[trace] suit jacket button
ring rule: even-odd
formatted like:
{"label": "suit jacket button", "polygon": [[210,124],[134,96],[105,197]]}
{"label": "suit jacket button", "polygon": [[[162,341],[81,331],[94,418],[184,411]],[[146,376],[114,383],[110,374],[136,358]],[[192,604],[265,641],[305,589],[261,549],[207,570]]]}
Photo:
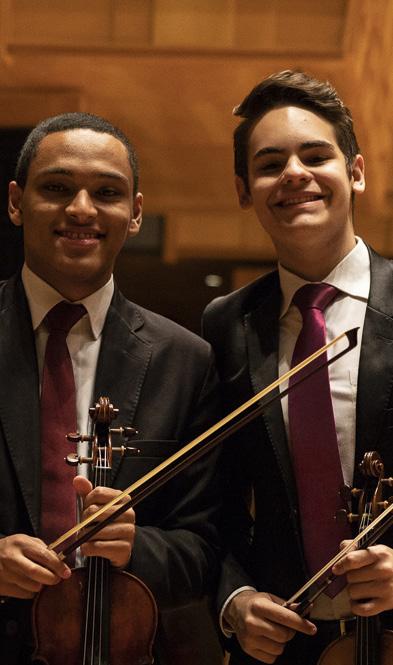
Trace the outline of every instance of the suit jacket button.
{"label": "suit jacket button", "polygon": [[7,636],[10,637],[16,637],[18,633],[18,622],[14,620],[9,620],[6,622],[5,631]]}

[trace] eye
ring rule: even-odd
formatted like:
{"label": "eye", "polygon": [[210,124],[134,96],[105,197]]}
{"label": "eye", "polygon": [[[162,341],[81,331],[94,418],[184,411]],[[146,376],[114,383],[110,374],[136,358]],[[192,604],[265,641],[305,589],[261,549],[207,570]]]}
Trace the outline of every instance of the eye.
{"label": "eye", "polygon": [[256,170],[257,172],[262,173],[271,173],[282,170],[283,166],[281,162],[279,161],[271,161],[263,163],[257,165]]}
{"label": "eye", "polygon": [[116,189],[112,187],[102,187],[97,191],[97,195],[104,198],[112,198],[116,197],[120,195],[120,192]]}
{"label": "eye", "polygon": [[311,164],[319,164],[324,162],[329,158],[325,155],[313,155],[305,159],[305,162]]}
{"label": "eye", "polygon": [[57,192],[64,192],[68,191],[68,188],[62,183],[47,183],[42,187],[47,191],[56,193]]}

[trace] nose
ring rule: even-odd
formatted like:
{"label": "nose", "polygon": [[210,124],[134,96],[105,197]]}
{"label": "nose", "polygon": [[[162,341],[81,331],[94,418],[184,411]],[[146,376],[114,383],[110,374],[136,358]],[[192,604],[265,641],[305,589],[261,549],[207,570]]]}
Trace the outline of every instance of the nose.
{"label": "nose", "polygon": [[95,219],[97,215],[97,210],[89,194],[86,190],[79,190],[66,207],[66,213],[76,221],[82,224]]}
{"label": "nose", "polygon": [[284,170],[282,174],[282,182],[285,184],[295,184],[298,182],[307,182],[313,177],[301,160],[296,155],[292,155],[288,160]]}

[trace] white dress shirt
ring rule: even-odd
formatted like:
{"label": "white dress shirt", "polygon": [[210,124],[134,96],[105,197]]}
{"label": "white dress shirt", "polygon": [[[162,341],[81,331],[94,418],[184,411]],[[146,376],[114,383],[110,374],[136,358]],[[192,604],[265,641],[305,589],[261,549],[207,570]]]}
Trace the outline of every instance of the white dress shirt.
{"label": "white dress shirt", "polygon": [[[370,263],[368,251],[363,241],[357,237],[356,245],[332,271],[321,281],[336,287],[341,292],[325,310],[326,332],[326,340],[329,342],[343,332],[358,326],[358,345],[343,357],[329,366],[329,376],[336,427],[339,451],[344,481],[347,485],[352,486],[355,451],[357,382],[361,342],[365,316],[370,287]],[[278,265],[282,297],[279,331],[279,372],[280,376],[289,370],[295,344],[302,326],[302,319],[299,309],[291,302],[296,291],[308,282]],[[310,617],[327,620],[344,618],[351,615],[347,593],[345,589],[332,599],[323,593],[314,603]],[[284,397],[281,401],[288,442],[291,447],[288,423],[288,398]],[[329,350],[329,357],[336,354],[347,345],[345,339]],[[230,600],[241,591],[251,587],[242,587],[233,592],[226,601],[221,612],[221,621],[226,607]],[[287,387],[285,383],[280,386],[281,391]]]}
{"label": "white dress shirt", "polygon": [[[326,341],[329,342],[341,333],[355,327],[359,327],[357,346],[344,356],[329,366],[330,387],[337,434],[338,447],[345,485],[352,486],[355,452],[357,380],[362,336],[366,309],[370,288],[370,262],[367,248],[361,239],[357,238],[357,244],[349,254],[321,281],[336,287],[341,292],[324,311],[326,326]],[[280,316],[279,359],[279,375],[284,374],[290,367],[294,347],[302,326],[302,319],[299,309],[291,302],[296,291],[307,282],[279,265],[280,282],[283,299]],[[314,603],[311,614],[312,618],[329,619],[338,619],[350,615],[348,596],[345,589],[332,599],[323,593]],[[289,447],[291,447],[288,419],[288,397],[284,397],[281,402]],[[346,346],[346,340],[328,350],[329,357],[337,354],[340,349]]]}
{"label": "white dress shirt", "polygon": [[[75,383],[77,420],[77,430],[83,434],[90,432],[89,409],[92,404],[95,378],[98,358],[101,345],[102,333],[107,313],[114,291],[113,275],[107,282],[102,288],[76,303],[85,305],[87,312],[71,329],[66,340],[72,362]],[[65,300],[63,296],[29,269],[26,263],[22,269],[22,278],[31,314],[36,347],[40,384],[41,384],[46,345],[49,333],[44,320],[49,310],[59,302]],[[81,442],[78,446],[78,454],[85,456],[89,453],[87,442]],[[77,473],[86,477],[90,474],[87,465],[77,467]],[[77,565],[81,565],[81,559],[78,551],[76,560]],[[80,515],[80,505],[77,511]],[[70,453],[72,448],[70,443]]]}
{"label": "white dress shirt", "polygon": [[[89,407],[92,406],[94,383],[103,327],[114,289],[113,276],[101,289],[76,303],[84,305],[87,311],[87,315],[83,316],[71,329],[66,339],[73,366],[76,394],[77,408],[77,421],[78,431],[87,432]],[[46,345],[49,333],[44,320],[50,309],[65,298],[52,287],[31,271],[25,263],[22,270],[22,278],[31,314],[36,346],[40,383],[41,381]]]}

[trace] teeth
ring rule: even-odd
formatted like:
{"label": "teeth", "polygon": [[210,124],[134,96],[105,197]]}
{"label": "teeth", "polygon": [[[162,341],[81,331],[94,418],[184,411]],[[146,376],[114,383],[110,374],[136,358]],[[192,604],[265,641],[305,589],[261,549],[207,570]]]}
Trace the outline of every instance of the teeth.
{"label": "teeth", "polygon": [[83,239],[93,239],[98,237],[98,234],[92,233],[79,233],[68,231],[69,232],[63,231],[60,235],[67,238],[72,239],[78,240]]}
{"label": "teeth", "polygon": [[285,206],[291,205],[312,201],[319,200],[321,197],[317,195],[307,195],[309,196],[304,196],[294,197],[290,199],[286,199],[285,201],[282,201],[280,205]]}

